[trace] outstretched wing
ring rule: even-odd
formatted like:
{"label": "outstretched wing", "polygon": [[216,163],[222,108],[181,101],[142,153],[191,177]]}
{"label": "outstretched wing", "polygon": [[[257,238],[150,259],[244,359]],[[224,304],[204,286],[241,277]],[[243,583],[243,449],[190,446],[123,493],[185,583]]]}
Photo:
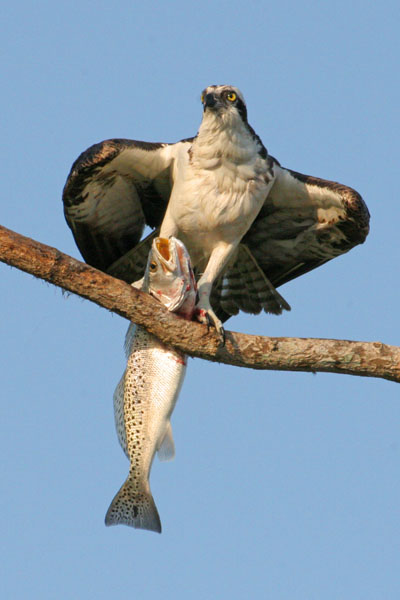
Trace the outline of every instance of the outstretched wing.
{"label": "outstretched wing", "polygon": [[[276,178],[273,186],[260,212],[241,242],[246,246],[269,282],[276,288],[342,254],[364,241],[369,231],[369,212],[361,196],[353,189],[338,183],[306,175],[281,167],[276,159],[273,159]],[[216,283],[211,300],[214,310],[223,321],[240,310],[247,312],[258,313],[263,309],[270,312],[259,294],[250,293],[251,305],[246,298],[246,282],[250,277],[239,279],[238,274],[240,270],[234,262]],[[261,277],[257,283],[261,287]]]}
{"label": "outstretched wing", "polygon": [[177,153],[183,144],[190,148],[190,139],[174,144],[151,143],[122,139],[110,139],[94,145],[80,155],[73,165],[65,185],[63,193],[64,213],[79,249],[85,261],[101,270],[105,270],[139,242],[146,224],[155,229],[161,224],[169,199],[172,183],[172,166]]}
{"label": "outstretched wing", "polygon": [[355,246],[364,242],[369,230],[369,212],[360,194],[351,188],[338,183],[302,174],[283,168],[274,158],[275,182],[260,212],[243,240],[272,284],[277,287],[348,251]]}

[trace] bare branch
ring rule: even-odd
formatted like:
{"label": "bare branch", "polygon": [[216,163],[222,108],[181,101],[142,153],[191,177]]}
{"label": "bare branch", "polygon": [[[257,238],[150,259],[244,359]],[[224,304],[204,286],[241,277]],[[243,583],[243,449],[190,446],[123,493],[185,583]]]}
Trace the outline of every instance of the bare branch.
{"label": "bare branch", "polygon": [[273,338],[226,332],[226,347],[219,347],[217,336],[202,325],[181,319],[170,313],[158,302],[127,284],[68,256],[55,249],[20,235],[0,226],[0,260],[89,300],[145,327],[162,341],[175,347],[191,356],[232,365],[257,369],[295,371],[340,373],[379,378],[400,382],[400,348],[376,342],[361,342],[342,340],[290,338]]}

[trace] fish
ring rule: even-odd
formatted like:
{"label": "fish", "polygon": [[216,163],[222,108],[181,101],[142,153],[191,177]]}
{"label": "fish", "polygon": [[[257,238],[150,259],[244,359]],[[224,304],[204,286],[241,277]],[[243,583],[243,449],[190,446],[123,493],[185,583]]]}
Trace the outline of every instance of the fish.
{"label": "fish", "polygon": [[[125,347],[127,358],[127,367],[114,392],[114,408],[115,424],[120,445],[131,462],[128,477],[112,501],[105,517],[106,526],[123,524],[137,528],[161,533],[161,520],[150,489],[149,477],[152,464],[156,451],[161,460],[171,460],[176,455],[170,420],[185,376],[187,359],[186,355],[163,343],[142,327],[131,324],[126,334]],[[156,298],[169,310],[188,320],[193,318],[197,296],[197,287],[188,252],[183,243],[174,237],[164,238],[157,237],[153,241],[143,279],[133,284]]]}

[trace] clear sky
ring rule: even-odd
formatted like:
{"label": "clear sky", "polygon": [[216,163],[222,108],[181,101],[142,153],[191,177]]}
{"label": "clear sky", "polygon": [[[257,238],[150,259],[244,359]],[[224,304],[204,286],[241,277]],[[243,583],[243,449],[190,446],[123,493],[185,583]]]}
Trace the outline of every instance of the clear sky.
{"label": "clear sky", "polygon": [[[124,367],[123,342],[127,321],[0,263],[1,495],[0,597],[10,599],[180,599],[397,600],[400,596],[400,389],[395,383],[340,375],[258,372],[192,360],[173,419],[177,456],[173,463],[153,463],[152,486],[163,524],[163,535],[122,527],[105,528],[103,520],[108,505],[127,474],[128,464],[114,432],[112,394]],[[399,344],[399,203],[398,196],[399,74],[399,1],[223,1],[139,3],[134,1],[17,2],[4,5],[1,18],[1,224],[79,258],[79,254],[62,214],[61,191],[73,160],[92,143],[111,137],[170,142],[195,134],[201,119],[200,91],[208,84],[229,83],[238,86],[246,97],[250,121],[272,155],[294,170],[346,183],[361,192],[371,211],[371,234],[364,245],[280,289],[293,310],[283,316],[240,316],[228,322],[228,329],[267,335],[347,338]]]}

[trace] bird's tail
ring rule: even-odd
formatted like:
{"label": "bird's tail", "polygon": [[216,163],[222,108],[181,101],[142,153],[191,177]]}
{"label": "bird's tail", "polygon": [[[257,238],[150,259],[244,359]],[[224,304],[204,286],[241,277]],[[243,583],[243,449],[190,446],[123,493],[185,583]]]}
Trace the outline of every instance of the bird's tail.
{"label": "bird's tail", "polygon": [[136,483],[128,477],[123,485],[112,501],[105,518],[105,524],[108,526],[120,524],[124,524],[136,528],[153,531],[161,533],[161,524],[159,515],[152,495],[150,489],[138,491]]}
{"label": "bird's tail", "polygon": [[290,310],[290,306],[268,279],[265,274],[259,266],[253,255],[245,244],[240,244],[234,261],[229,265],[220,282],[220,287],[219,291],[221,308],[229,315],[237,314],[239,310],[250,313],[257,314],[263,309],[267,312],[275,314],[281,314],[283,310]]}

